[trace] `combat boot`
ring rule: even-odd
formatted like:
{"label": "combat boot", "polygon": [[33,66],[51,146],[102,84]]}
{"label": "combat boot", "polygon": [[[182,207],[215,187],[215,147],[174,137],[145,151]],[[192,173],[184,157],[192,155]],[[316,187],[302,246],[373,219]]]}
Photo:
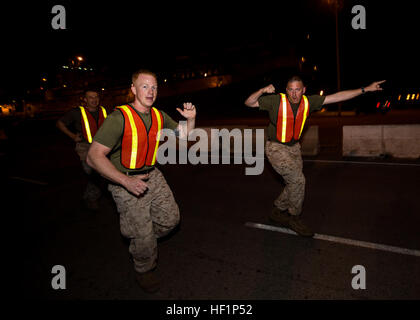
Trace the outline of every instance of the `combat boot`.
{"label": "combat boot", "polygon": [[156,274],[155,268],[151,270],[144,273],[139,273],[137,272],[135,273],[137,282],[142,289],[146,292],[149,293],[153,293],[157,292],[160,288],[159,284],[159,280]]}
{"label": "combat boot", "polygon": [[287,210],[280,210],[279,208],[275,207],[274,207],[271,212],[270,216],[268,217],[274,222],[275,222],[280,225],[285,227],[289,227],[289,225],[290,215],[289,215]]}
{"label": "combat boot", "polygon": [[301,236],[306,237],[313,237],[314,235],[314,233],[305,225],[300,217],[301,216],[290,216],[289,223],[289,228],[294,231]]}

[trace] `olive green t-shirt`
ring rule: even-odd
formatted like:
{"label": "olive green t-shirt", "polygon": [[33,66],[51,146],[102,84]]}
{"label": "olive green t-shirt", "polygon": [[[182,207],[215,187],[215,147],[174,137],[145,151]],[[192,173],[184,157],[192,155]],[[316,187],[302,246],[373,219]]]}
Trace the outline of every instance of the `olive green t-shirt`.
{"label": "olive green t-shirt", "polygon": [[[141,172],[152,167],[153,166],[144,166],[143,168],[134,170],[126,168],[121,164],[121,152],[122,140],[124,129],[124,117],[121,111],[117,109],[110,114],[105,120],[94,137],[93,140],[111,149],[111,150],[108,156],[110,160],[117,169],[122,172],[137,171]],[[160,111],[163,117],[163,128],[167,128],[173,130],[177,128],[178,124],[171,117],[161,110]],[[149,112],[148,114],[139,112],[133,108],[141,118],[143,121],[147,130],[149,130],[151,126],[151,113]]]}
{"label": "olive green t-shirt", "polygon": [[[281,143],[277,138],[277,129],[276,125],[280,103],[280,94],[271,94],[262,96],[258,100],[260,110],[265,110],[269,112],[269,116],[270,122],[267,131],[268,140],[274,141],[280,143]],[[309,114],[313,112],[321,110],[326,96],[314,95],[310,95],[312,96],[307,96],[309,105]],[[295,119],[300,104],[291,103],[289,100]],[[283,144],[290,146],[295,144],[299,141],[295,140],[292,136],[292,140]]]}

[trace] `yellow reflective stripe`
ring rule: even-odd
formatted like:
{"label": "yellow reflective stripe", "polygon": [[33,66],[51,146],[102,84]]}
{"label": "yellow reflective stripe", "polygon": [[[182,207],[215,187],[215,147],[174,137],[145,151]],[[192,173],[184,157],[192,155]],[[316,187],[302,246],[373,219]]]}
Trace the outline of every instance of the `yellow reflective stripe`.
{"label": "yellow reflective stripe", "polygon": [[303,94],[304,104],[304,113],[303,117],[302,124],[299,136],[299,139],[301,135],[303,130],[304,126],[308,113],[309,105],[307,97],[304,95]]}
{"label": "yellow reflective stripe", "polygon": [[130,169],[135,169],[136,167],[136,162],[138,146],[138,135],[137,130],[131,110],[128,107],[124,106],[119,107],[121,108],[126,112],[127,116],[128,116],[132,134],[132,145],[130,159]]}
{"label": "yellow reflective stripe", "polygon": [[158,123],[158,130],[156,138],[156,144],[155,148],[151,165],[154,165],[156,161],[156,157],[158,149],[160,137],[160,133],[162,126],[162,120],[159,112],[153,107],[152,109],[154,112],[156,116]]}
{"label": "yellow reflective stripe", "polygon": [[101,106],[102,112],[105,119],[107,116],[106,109],[105,108]]}
{"label": "yellow reflective stripe", "polygon": [[285,94],[281,93],[282,105],[283,110],[282,127],[282,138],[281,142],[283,142],[283,144],[286,140],[286,135],[287,117],[287,105],[286,98]]}
{"label": "yellow reflective stripe", "polygon": [[82,107],[80,106],[82,116],[84,123],[87,136],[89,144],[90,143],[92,143],[92,138],[89,123],[84,107]]}

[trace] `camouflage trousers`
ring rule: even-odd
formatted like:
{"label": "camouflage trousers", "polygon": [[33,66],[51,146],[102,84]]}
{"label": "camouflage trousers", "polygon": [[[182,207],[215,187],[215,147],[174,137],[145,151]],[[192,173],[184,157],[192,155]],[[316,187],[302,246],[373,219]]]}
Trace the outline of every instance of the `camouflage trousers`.
{"label": "camouflage trousers", "polygon": [[149,173],[149,178],[146,182],[148,186],[147,191],[142,195],[138,197],[130,193],[122,186],[113,184],[109,184],[108,188],[115,200],[120,217],[120,230],[123,236],[130,239],[129,251],[134,261],[134,269],[138,272],[143,273],[152,269],[156,266],[157,260],[157,238],[167,235],[179,222],[180,218],[179,208],[169,187],[162,173],[156,168]]}
{"label": "camouflage trousers", "polygon": [[292,146],[288,146],[272,141],[266,141],[265,151],[268,159],[275,171],[281,175],[285,183],[285,187],[274,203],[275,206],[281,210],[287,210],[292,215],[301,215],[305,191],[305,178],[303,174],[303,163],[301,155],[301,147],[299,142]]}
{"label": "camouflage trousers", "polygon": [[100,186],[103,180],[86,162],[87,154],[90,146],[91,145],[85,142],[77,142],[75,149],[80,158],[84,172],[87,174],[88,181],[85,189],[83,195],[83,199],[87,201],[97,201],[101,196],[101,190]]}

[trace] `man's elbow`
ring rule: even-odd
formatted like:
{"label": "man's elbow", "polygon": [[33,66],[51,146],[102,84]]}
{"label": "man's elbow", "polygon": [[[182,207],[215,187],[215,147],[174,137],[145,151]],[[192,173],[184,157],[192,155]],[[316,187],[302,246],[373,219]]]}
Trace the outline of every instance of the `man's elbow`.
{"label": "man's elbow", "polygon": [[86,162],[90,167],[95,168],[95,167],[92,155],[91,149],[90,149],[87,154],[86,161]]}
{"label": "man's elbow", "polygon": [[258,102],[252,103],[251,103],[247,100],[244,102],[245,106],[250,107],[258,107]]}

